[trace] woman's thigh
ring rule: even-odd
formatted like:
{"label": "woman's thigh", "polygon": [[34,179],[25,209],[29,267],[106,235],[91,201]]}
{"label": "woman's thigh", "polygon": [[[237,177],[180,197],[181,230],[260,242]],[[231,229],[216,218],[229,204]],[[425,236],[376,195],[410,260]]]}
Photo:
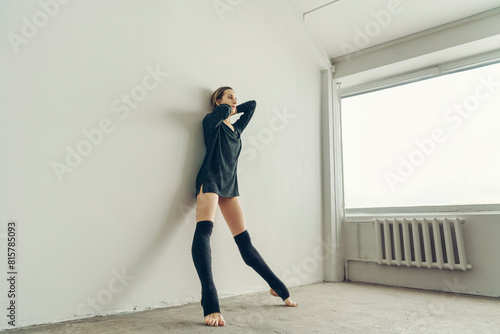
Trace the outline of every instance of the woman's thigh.
{"label": "woman's thigh", "polygon": [[219,197],[219,206],[226,222],[233,236],[233,237],[238,234],[246,230],[244,215],[242,207],[238,197],[233,197],[229,198],[225,197]]}
{"label": "woman's thigh", "polygon": [[207,220],[214,222],[219,196],[215,193],[208,192],[203,194],[203,184],[200,190],[200,192],[197,196],[196,207],[196,222]]}

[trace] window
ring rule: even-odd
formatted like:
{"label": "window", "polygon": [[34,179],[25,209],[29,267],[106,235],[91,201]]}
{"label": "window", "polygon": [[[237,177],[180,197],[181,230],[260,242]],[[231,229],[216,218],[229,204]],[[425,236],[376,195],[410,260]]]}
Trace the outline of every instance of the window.
{"label": "window", "polygon": [[344,197],[347,209],[360,208],[492,204],[500,204],[500,64],[497,63],[363,94],[342,98],[342,129],[344,188]]}

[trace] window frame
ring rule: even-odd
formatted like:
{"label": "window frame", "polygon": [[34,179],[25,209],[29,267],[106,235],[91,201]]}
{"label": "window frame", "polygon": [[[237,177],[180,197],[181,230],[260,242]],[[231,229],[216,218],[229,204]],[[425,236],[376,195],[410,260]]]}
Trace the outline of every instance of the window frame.
{"label": "window frame", "polygon": [[[372,81],[352,87],[342,88],[339,81],[337,81],[337,94],[338,120],[340,121],[342,117],[342,99],[346,98],[395,87],[462,71],[470,70],[481,67],[500,63],[500,49],[492,51],[422,69]],[[342,172],[340,178],[336,178],[342,184],[340,191],[345,218],[356,216],[374,216],[392,214],[403,214],[414,213],[418,214],[427,213],[455,213],[480,214],[484,212],[490,213],[495,212],[500,213],[500,203],[492,204],[477,204],[422,206],[380,207],[350,208],[346,208],[344,198],[344,176]],[[344,170],[342,135],[342,124],[338,126],[340,136],[334,137],[334,147],[339,148],[335,150],[335,159],[339,161],[341,170]]]}

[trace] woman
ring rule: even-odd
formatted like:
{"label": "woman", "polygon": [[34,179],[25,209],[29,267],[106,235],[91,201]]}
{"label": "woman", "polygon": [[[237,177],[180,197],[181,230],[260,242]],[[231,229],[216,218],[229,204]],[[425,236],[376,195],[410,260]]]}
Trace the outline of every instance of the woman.
{"label": "woman", "polygon": [[[203,308],[205,324],[212,326],[224,326],[225,322],[220,312],[218,297],[212,275],[210,238],[218,204],[237,245],[244,262],[264,278],[271,288],[270,293],[275,296],[281,297],[287,306],[298,306],[298,304],[290,300],[290,296],[286,287],[267,265],[253,245],[245,224],[243,212],[239,199],[237,176],[237,163],[241,148],[241,141],[240,136],[252,117],[257,103],[252,100],[237,106],[237,95],[231,87],[220,87],[212,94],[211,101],[214,110],[203,118],[204,137],[206,148],[205,157],[196,179],[196,226],[191,250],[194,264],[201,282],[202,290],[201,304]],[[243,113],[233,125],[230,121],[230,117],[238,113]]]}

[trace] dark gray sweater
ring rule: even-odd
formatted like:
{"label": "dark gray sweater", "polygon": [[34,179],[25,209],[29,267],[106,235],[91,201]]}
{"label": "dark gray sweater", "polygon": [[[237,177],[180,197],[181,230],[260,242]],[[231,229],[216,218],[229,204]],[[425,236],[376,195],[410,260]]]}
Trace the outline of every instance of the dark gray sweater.
{"label": "dark gray sweater", "polygon": [[232,197],[239,196],[237,177],[237,164],[242,146],[240,136],[252,117],[256,107],[256,102],[252,100],[237,106],[237,113],[243,113],[237,121],[233,124],[234,131],[226,124],[222,121],[228,118],[231,112],[231,107],[227,104],[222,104],[213,109],[213,111],[205,116],[203,120],[204,139],[206,148],[205,156],[196,179],[196,195],[199,194],[201,185],[203,184],[203,192],[213,192],[223,197]]}

